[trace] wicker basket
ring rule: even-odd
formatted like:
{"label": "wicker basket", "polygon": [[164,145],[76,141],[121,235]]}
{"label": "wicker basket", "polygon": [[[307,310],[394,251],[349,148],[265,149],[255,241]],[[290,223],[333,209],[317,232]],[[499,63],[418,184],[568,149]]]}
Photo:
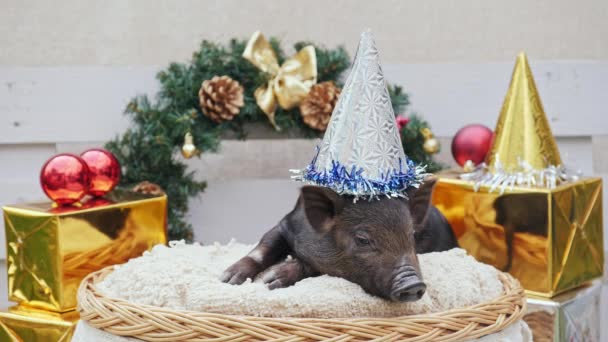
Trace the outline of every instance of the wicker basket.
{"label": "wicker basket", "polygon": [[87,276],[81,284],[78,293],[78,308],[82,320],[94,327],[115,335],[132,337],[147,341],[163,342],[174,341],[278,341],[284,342],[309,341],[460,341],[479,337],[500,331],[521,318],[527,309],[524,291],[518,282],[508,274],[500,273],[500,279],[504,285],[505,293],[494,300],[466,308],[447,311],[439,313],[388,318],[354,318],[332,319],[298,318],[271,318],[227,315],[188,311],[171,310],[153,306],[135,304],[124,300],[105,297],[96,288],[95,284],[103,280],[105,276],[112,272],[113,267],[108,267]]}

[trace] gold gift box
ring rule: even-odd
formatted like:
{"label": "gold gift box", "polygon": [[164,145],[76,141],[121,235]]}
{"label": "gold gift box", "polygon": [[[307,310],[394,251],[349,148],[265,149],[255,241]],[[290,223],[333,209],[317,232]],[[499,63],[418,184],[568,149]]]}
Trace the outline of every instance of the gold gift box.
{"label": "gold gift box", "polygon": [[587,286],[564,293],[551,299],[531,297],[527,298],[527,313],[523,318],[531,329],[534,341],[558,342],[563,341],[576,341],[599,342],[601,325],[601,281],[597,280]]}
{"label": "gold gift box", "polygon": [[441,174],[433,193],[432,202],[444,214],[451,225],[460,245],[478,260],[510,273],[520,281],[529,294],[546,297],[550,297],[578,286],[602,275],[604,265],[602,225],[602,180],[598,178],[588,178],[549,189],[517,187],[507,188],[503,195],[484,186],[475,191],[473,182],[462,180],[454,173]]}
{"label": "gold gift box", "polygon": [[48,312],[19,306],[17,307],[12,307],[8,310],[4,310],[0,311],[0,341],[11,342],[67,342],[71,340],[78,319],[78,315],[74,310],[63,314]]}
{"label": "gold gift box", "polygon": [[94,198],[86,202],[80,207],[54,207],[51,202],[4,206],[4,211],[7,251],[8,291],[10,300],[33,307],[60,312],[64,312],[75,308],[77,289],[82,278],[91,272],[109,265],[124,263],[130,258],[138,256],[156,244],[166,243],[167,200],[165,196],[150,196],[132,192],[115,190],[103,198]]}

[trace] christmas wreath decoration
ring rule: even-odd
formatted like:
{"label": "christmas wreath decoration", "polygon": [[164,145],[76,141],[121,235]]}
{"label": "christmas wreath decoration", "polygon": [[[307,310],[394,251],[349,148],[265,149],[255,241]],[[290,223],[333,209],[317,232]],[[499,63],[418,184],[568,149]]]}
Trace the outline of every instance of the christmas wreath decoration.
{"label": "christmas wreath decoration", "polygon": [[[106,148],[115,154],[123,168],[121,186],[133,187],[144,180],[159,185],[168,195],[168,222],[170,239],[192,239],[192,228],[184,218],[188,209],[188,199],[203,192],[207,182],[198,180],[193,172],[189,172],[183,159],[209,152],[216,152],[222,139],[228,137],[245,139],[252,123],[262,123],[279,131],[287,138],[294,137],[318,138],[322,136],[340,91],[342,73],[350,66],[350,58],[343,46],[331,50],[310,42],[299,42],[294,45],[296,55],[288,58],[277,38],[266,39],[257,31],[250,40],[233,39],[226,45],[204,40],[189,62],[173,63],[156,75],[161,88],[154,100],[145,95],[134,97],[126,107],[125,114],[131,117],[133,124],[126,132],[107,143]],[[425,152],[423,146],[429,136],[420,130],[429,126],[417,116],[411,116],[408,123],[400,126],[406,154],[415,162],[425,164],[430,173],[442,167],[433,161],[431,153]],[[404,113],[409,103],[408,96],[400,86],[387,85],[395,113]]]}

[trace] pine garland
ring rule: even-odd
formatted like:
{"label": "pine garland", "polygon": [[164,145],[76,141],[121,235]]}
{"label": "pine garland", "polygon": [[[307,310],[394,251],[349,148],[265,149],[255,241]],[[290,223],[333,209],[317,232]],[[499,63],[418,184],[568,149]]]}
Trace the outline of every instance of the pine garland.
{"label": "pine garland", "polygon": [[[196,147],[200,153],[217,151],[221,138],[233,133],[237,138],[245,139],[251,123],[263,123],[269,126],[268,119],[255,102],[253,92],[261,85],[267,82],[269,75],[263,73],[242,57],[247,41],[234,39],[226,46],[208,41],[203,41],[188,63],[173,63],[157,74],[160,90],[153,101],[144,95],[135,97],[126,107],[125,114],[131,117],[133,124],[124,134],[107,143],[105,147],[114,153],[123,167],[122,185],[130,186],[145,180],[158,184],[167,192],[168,200],[169,238],[192,240],[192,228],[185,220],[189,198],[200,194],[206,188],[206,182],[197,180],[193,172],[188,172],[187,167],[179,153],[185,134],[191,131]],[[244,105],[234,120],[218,124],[203,115],[199,106],[198,91],[203,81],[224,74],[239,82],[244,87]],[[318,71],[318,82],[333,81],[341,87],[341,76],[350,64],[350,58],[344,48],[329,49],[307,42],[298,42],[294,47],[296,51],[307,45],[315,45]],[[276,109],[276,123],[288,136],[307,137],[319,137],[323,134],[303,123],[298,107],[290,110]],[[422,162],[432,165],[432,159],[421,150],[422,142],[421,137],[408,135],[408,142],[404,142],[410,152],[406,151],[415,162]],[[388,86],[395,113],[403,113],[410,102],[400,86]],[[270,41],[281,65],[286,58],[279,41],[272,37]]]}
{"label": "pine garland", "polygon": [[434,173],[446,167],[444,165],[434,160],[432,155],[426,153],[423,148],[424,138],[420,129],[429,127],[428,123],[416,114],[412,114],[409,118],[409,122],[401,130],[401,138],[405,154],[416,163],[422,165],[426,165],[426,172]]}

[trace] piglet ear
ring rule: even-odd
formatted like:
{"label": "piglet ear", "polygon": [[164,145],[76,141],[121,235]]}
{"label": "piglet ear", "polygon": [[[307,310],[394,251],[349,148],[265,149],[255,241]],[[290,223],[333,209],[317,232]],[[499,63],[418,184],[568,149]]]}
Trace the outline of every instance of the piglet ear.
{"label": "piglet ear", "polygon": [[321,233],[327,232],[333,227],[334,219],[342,210],[344,206],[344,198],[332,190],[324,187],[312,186],[304,186],[301,190],[300,200],[305,212],[307,219],[314,229]]}
{"label": "piglet ear", "polygon": [[422,224],[425,222],[429,209],[431,205],[431,197],[434,186],[437,180],[437,178],[433,176],[428,176],[430,177],[425,178],[422,184],[417,188],[412,188],[408,189],[407,194],[408,198],[408,202],[413,219],[415,224]]}

